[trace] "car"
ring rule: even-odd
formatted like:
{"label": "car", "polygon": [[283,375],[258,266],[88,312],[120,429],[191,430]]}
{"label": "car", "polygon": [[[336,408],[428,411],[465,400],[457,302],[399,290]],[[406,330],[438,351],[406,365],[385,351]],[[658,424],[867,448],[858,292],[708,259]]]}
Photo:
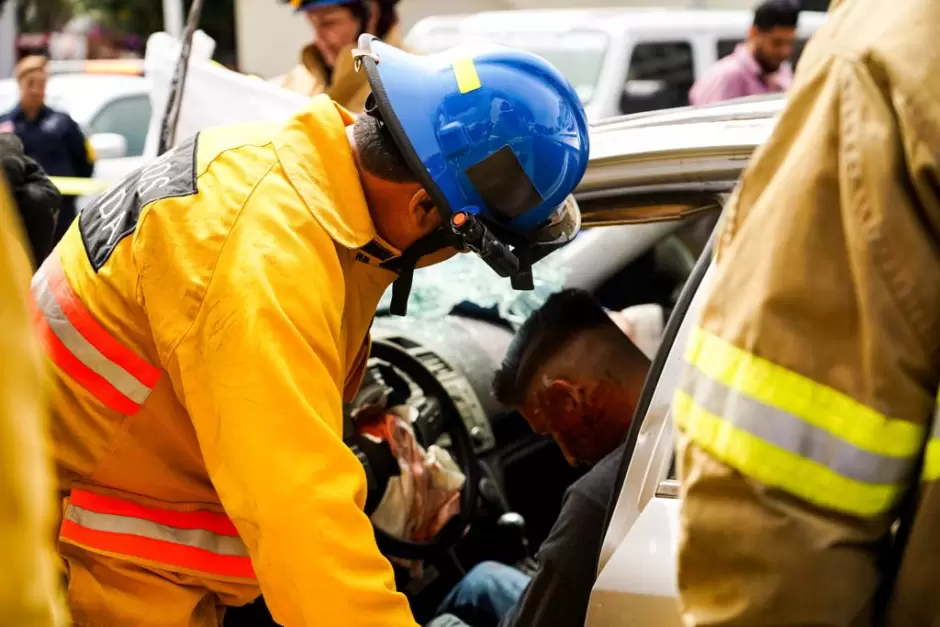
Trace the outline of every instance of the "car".
{"label": "car", "polygon": [[[498,403],[491,392],[491,382],[518,325],[551,294],[568,286],[591,290],[608,310],[652,301],[672,312],[633,420],[600,557],[601,571],[592,594],[588,627],[680,624],[676,601],[675,544],[678,516],[677,484],[670,478],[673,453],[669,406],[677,381],[684,340],[707,288],[712,266],[709,241],[723,206],[755,149],[767,139],[784,104],[781,96],[748,98],[699,108],[684,108],[623,117],[591,125],[591,162],[576,192],[585,229],[572,243],[534,264],[534,291],[516,292],[476,257],[464,254],[416,273],[408,317],[393,317],[381,306],[373,326],[373,345],[365,385],[349,410],[374,397],[376,385],[395,403],[408,403],[417,409],[414,427],[421,443],[448,447],[468,478],[462,493],[462,513],[430,543],[404,543],[376,530],[379,547],[396,565],[396,578],[420,623],[429,620],[446,592],[474,565],[485,559],[531,568],[531,552],[543,541],[557,517],[563,492],[585,469],[569,467],[555,442],[532,432],[521,415]],[[402,560],[423,560],[424,569],[401,567]],[[244,614],[234,611],[226,625],[266,623],[235,622]]]}
{"label": "car", "polygon": [[[567,469],[555,444],[530,432],[521,416],[498,405],[490,392],[491,379],[518,325],[552,293],[568,286],[591,290],[609,310],[652,301],[672,312],[636,412],[600,557],[599,577],[592,596],[587,625],[593,627],[620,625],[680,625],[676,602],[675,551],[678,522],[678,487],[674,481],[672,429],[668,409],[678,381],[684,343],[713,274],[709,238],[724,203],[754,150],[769,137],[785,98],[766,95],[697,108],[683,108],[628,116],[591,125],[591,163],[577,193],[586,230],[569,245],[534,265],[535,291],[514,293],[507,281],[495,278],[485,263],[467,254],[417,273],[409,318],[391,318],[382,309],[374,325],[373,339],[383,356],[388,344],[420,361],[450,395],[473,442],[482,498],[487,501],[472,524],[484,529],[499,529],[499,517],[514,511],[527,520],[528,546],[538,546],[556,518],[560,495],[579,471]],[[469,555],[484,555],[471,530],[460,543],[471,546]],[[379,367],[395,366],[395,358],[378,360]],[[488,543],[487,532],[477,530],[482,546]]]}
{"label": "car", "polygon": [[[150,84],[145,77],[134,74],[99,72],[54,73],[48,78],[46,97],[48,106],[68,113],[82,128],[97,156],[93,178],[104,186],[120,179],[144,163],[144,145],[151,117]],[[0,112],[7,112],[18,103],[18,88],[14,79],[2,79],[0,83]]]}
{"label": "car", "polygon": [[[753,19],[751,11],[620,7],[616,8],[544,9],[513,11],[497,11],[428,17],[415,24],[404,39],[407,47],[420,53],[433,53],[458,45],[501,44],[525,49],[544,57],[557,67],[578,92],[592,121],[599,121],[612,116],[689,105],[688,94],[694,82],[717,60],[731,53],[744,39]],[[825,23],[826,13],[803,11],[799,17],[798,39],[793,58],[795,64],[808,38]]]}

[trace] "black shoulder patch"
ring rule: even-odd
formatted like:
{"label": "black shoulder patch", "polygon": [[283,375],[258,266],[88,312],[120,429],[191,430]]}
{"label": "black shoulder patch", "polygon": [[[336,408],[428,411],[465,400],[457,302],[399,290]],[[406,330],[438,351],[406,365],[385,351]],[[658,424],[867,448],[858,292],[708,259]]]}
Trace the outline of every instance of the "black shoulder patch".
{"label": "black shoulder patch", "polygon": [[104,265],[120,241],[134,232],[143,208],[151,203],[169,198],[193,195],[197,193],[196,168],[197,134],[172,150],[135,171],[81,211],[79,218],[79,228],[88,257],[96,273]]}

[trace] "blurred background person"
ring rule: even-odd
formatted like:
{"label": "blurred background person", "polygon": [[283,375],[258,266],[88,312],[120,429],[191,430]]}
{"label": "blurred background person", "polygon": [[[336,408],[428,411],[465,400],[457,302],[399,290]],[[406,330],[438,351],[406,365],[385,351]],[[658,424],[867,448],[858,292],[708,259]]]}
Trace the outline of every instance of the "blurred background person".
{"label": "blurred background person", "polygon": [[57,627],[67,624],[65,609],[61,596],[53,543],[55,514],[51,459],[46,435],[47,411],[39,348],[31,329],[31,315],[28,299],[31,270],[10,197],[0,174],[0,464],[0,553],[3,557],[3,567],[0,571],[0,624],[21,627]]}
{"label": "blurred background person", "polygon": [[398,28],[397,0],[290,0],[297,13],[303,13],[313,29],[314,41],[301,49],[300,62],[291,72],[272,80],[277,84],[290,90],[312,96],[324,93],[336,102],[355,113],[360,113],[370,91],[364,72],[355,72],[352,51],[362,33],[371,33],[388,44],[401,48],[401,35]]}
{"label": "blurred background person", "polygon": [[792,83],[793,73],[789,60],[792,56],[797,38],[797,27],[800,9],[796,0],[764,0],[755,10],[753,22],[746,41],[738,45],[734,52],[715,63],[692,87],[689,96],[691,105],[702,105],[747,96],[786,91]]}
{"label": "blurred background person", "polygon": [[[28,56],[19,61],[15,68],[15,74],[20,94],[20,103],[10,111],[0,116],[0,132],[14,132],[22,142],[25,154],[39,163],[49,176],[86,178],[92,175],[94,167],[94,154],[78,124],[66,113],[54,110],[45,104],[45,92],[48,75],[46,70],[47,60],[44,56]],[[65,195],[62,199],[53,244],[60,239],[76,215],[75,197]]]}
{"label": "blurred background person", "polygon": [[0,133],[0,171],[6,178],[14,204],[27,237],[34,268],[39,266],[52,249],[56,225],[61,201],[61,197],[58,190],[48,178],[39,164],[24,154],[22,143],[13,133]]}
{"label": "blurred background person", "polygon": [[120,44],[114,33],[99,24],[94,24],[90,28],[87,34],[87,59],[115,59],[120,58]]}

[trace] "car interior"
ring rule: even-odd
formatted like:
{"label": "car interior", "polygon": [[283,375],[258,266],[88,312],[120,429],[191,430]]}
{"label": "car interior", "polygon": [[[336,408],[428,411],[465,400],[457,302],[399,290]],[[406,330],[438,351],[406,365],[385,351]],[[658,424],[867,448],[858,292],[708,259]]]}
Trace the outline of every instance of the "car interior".
{"label": "car interior", "polygon": [[[395,566],[397,588],[406,594],[418,623],[430,621],[443,598],[467,571],[481,561],[492,560],[530,570],[536,566],[532,558],[556,520],[565,489],[588,469],[570,467],[552,438],[534,434],[520,414],[498,404],[491,392],[491,381],[512,338],[513,326],[496,311],[462,301],[453,307],[449,315],[437,320],[384,317],[381,310],[373,327],[373,348],[365,381],[355,401],[346,410],[351,412],[380,388],[388,397],[388,406],[406,403],[419,410],[413,424],[418,441],[426,447],[435,442],[450,451],[467,478],[462,494],[460,514],[450,521],[430,543],[400,541],[375,528],[379,547]],[[710,234],[716,216],[708,213],[683,221],[677,229],[665,230],[659,241],[651,241],[645,253],[627,258],[627,262],[591,287],[598,300],[611,311],[634,305],[656,303],[670,313]],[[250,606],[227,611],[225,623],[228,627],[275,625],[261,598]],[[423,562],[420,571],[403,565],[414,560]]]}

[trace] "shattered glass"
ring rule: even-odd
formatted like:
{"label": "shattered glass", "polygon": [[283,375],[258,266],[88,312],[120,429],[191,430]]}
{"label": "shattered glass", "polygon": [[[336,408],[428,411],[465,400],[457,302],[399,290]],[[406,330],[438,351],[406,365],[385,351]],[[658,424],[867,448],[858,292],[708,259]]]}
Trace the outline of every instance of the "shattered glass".
{"label": "shattered glass", "polygon": [[[534,289],[530,291],[518,291],[513,289],[509,279],[498,276],[474,253],[456,255],[443,263],[416,271],[412,290],[408,305],[408,317],[418,319],[439,319],[448,314],[458,304],[468,302],[482,309],[493,310],[516,329],[554,293],[563,289],[570,267],[563,255],[549,255],[532,266]],[[383,296],[379,305],[379,315],[387,314],[391,299],[391,287]]]}

